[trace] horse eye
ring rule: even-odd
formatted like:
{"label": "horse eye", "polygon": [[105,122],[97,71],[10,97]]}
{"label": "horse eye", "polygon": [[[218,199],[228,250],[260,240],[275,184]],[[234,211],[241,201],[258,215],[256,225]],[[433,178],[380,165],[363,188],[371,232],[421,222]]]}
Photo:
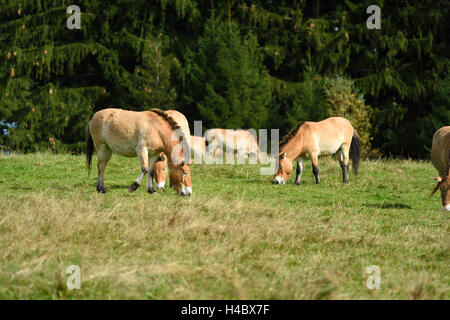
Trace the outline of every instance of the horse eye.
{"label": "horse eye", "polygon": [[183,175],[186,176],[187,176],[187,172],[183,172]]}
{"label": "horse eye", "polygon": [[164,168],[161,170],[164,172],[167,170]]}

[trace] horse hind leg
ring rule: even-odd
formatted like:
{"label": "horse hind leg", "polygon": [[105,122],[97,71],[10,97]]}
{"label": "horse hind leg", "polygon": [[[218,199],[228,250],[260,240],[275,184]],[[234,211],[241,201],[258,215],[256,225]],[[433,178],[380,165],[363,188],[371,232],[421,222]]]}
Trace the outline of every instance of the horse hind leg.
{"label": "horse hind leg", "polygon": [[104,174],[107,164],[110,159],[112,154],[112,150],[105,144],[103,144],[97,149],[98,163],[98,175],[96,187],[97,188],[97,192],[102,193],[106,193],[106,189],[104,183]]}
{"label": "horse hind leg", "polygon": [[300,157],[297,161],[296,178],[294,184],[295,185],[300,185],[301,177],[303,169],[303,159],[301,158]]}
{"label": "horse hind leg", "polygon": [[348,183],[349,179],[348,173],[349,169],[349,154],[348,150],[344,150],[341,146],[341,148],[338,152],[337,155],[342,171],[343,183]]}
{"label": "horse hind leg", "polygon": [[148,158],[148,152],[147,148],[144,147],[137,150],[137,154],[141,165],[141,172],[134,182],[128,188],[129,192],[133,192],[137,190],[140,185],[141,184],[144,177],[149,171]]}

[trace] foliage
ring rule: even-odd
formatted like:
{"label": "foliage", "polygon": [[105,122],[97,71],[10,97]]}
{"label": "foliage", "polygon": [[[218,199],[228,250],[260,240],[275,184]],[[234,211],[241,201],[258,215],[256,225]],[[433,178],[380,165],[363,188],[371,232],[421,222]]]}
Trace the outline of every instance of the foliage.
{"label": "foliage", "polygon": [[260,128],[264,126],[268,117],[267,106],[270,100],[270,92],[268,88],[268,81],[262,65],[257,42],[254,36],[241,36],[237,24],[229,24],[219,21],[209,22],[195,52],[190,52],[190,59],[186,64],[191,71],[188,80],[188,87],[185,98],[197,111],[200,118],[204,120],[207,127],[242,128]]}
{"label": "foliage", "polygon": [[377,155],[376,150],[373,150],[371,146],[371,121],[372,111],[371,107],[366,105],[362,94],[355,87],[352,81],[339,76],[335,78],[327,78],[324,82],[324,88],[326,96],[326,102],[328,106],[328,112],[329,116],[339,116],[344,117],[350,121],[360,137],[362,145],[363,156]]}
{"label": "foliage", "polygon": [[66,0],[51,0],[30,1],[0,0],[0,130],[9,134],[0,134],[0,143],[16,150],[31,151],[42,148],[53,148],[49,138],[54,140],[59,150],[82,151],[83,132],[87,121],[95,111],[108,107],[143,110],[153,107],[177,109],[184,113],[190,121],[203,119],[205,126],[233,127],[278,128],[284,133],[299,120],[319,120],[327,115],[327,104],[323,84],[324,79],[334,79],[336,74],[354,82],[355,89],[373,109],[370,118],[371,145],[383,154],[422,157],[428,156],[433,132],[443,125],[448,125],[449,58],[447,41],[449,25],[447,0],[405,2],[381,1],[381,30],[368,30],[366,9],[373,2],[346,0],[329,1],[311,0],[281,1],[261,0],[227,1],[205,0],[114,1],[78,0],[82,13],[80,30],[66,29],[67,8],[71,3]]}

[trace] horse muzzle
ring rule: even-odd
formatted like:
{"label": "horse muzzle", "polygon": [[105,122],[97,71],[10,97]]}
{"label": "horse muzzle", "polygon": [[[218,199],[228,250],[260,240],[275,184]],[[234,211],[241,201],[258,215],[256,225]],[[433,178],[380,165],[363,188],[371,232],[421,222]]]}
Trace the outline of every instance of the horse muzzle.
{"label": "horse muzzle", "polygon": [[446,205],[448,206],[442,207],[442,211],[450,211],[450,204]]}
{"label": "horse muzzle", "polygon": [[279,176],[276,176],[274,182],[274,184],[285,184],[285,182],[283,178]]}
{"label": "horse muzzle", "polygon": [[182,187],[180,190],[179,195],[184,196],[191,196],[192,194],[192,188],[190,187]]}
{"label": "horse muzzle", "polygon": [[156,188],[160,190],[164,189],[165,187],[165,182],[160,182],[162,183],[156,183]]}

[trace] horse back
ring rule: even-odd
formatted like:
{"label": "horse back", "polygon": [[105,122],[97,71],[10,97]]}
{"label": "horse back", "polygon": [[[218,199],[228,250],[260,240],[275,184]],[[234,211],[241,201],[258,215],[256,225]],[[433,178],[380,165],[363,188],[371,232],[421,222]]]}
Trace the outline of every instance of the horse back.
{"label": "horse back", "polygon": [[119,109],[112,109],[110,108],[101,110],[95,113],[89,124],[89,129],[96,148],[100,145],[105,144],[114,152],[122,155],[131,157],[136,156],[136,148],[141,142],[151,149],[153,145],[157,145],[159,140],[158,127],[159,126],[158,119],[148,111],[138,112]]}
{"label": "horse back", "polygon": [[328,155],[333,154],[339,150],[344,145],[349,149],[353,135],[353,128],[351,124],[347,119],[340,117],[332,117],[318,122],[305,122],[301,128],[301,137],[303,141],[303,150],[308,151],[316,152],[320,155]]}

